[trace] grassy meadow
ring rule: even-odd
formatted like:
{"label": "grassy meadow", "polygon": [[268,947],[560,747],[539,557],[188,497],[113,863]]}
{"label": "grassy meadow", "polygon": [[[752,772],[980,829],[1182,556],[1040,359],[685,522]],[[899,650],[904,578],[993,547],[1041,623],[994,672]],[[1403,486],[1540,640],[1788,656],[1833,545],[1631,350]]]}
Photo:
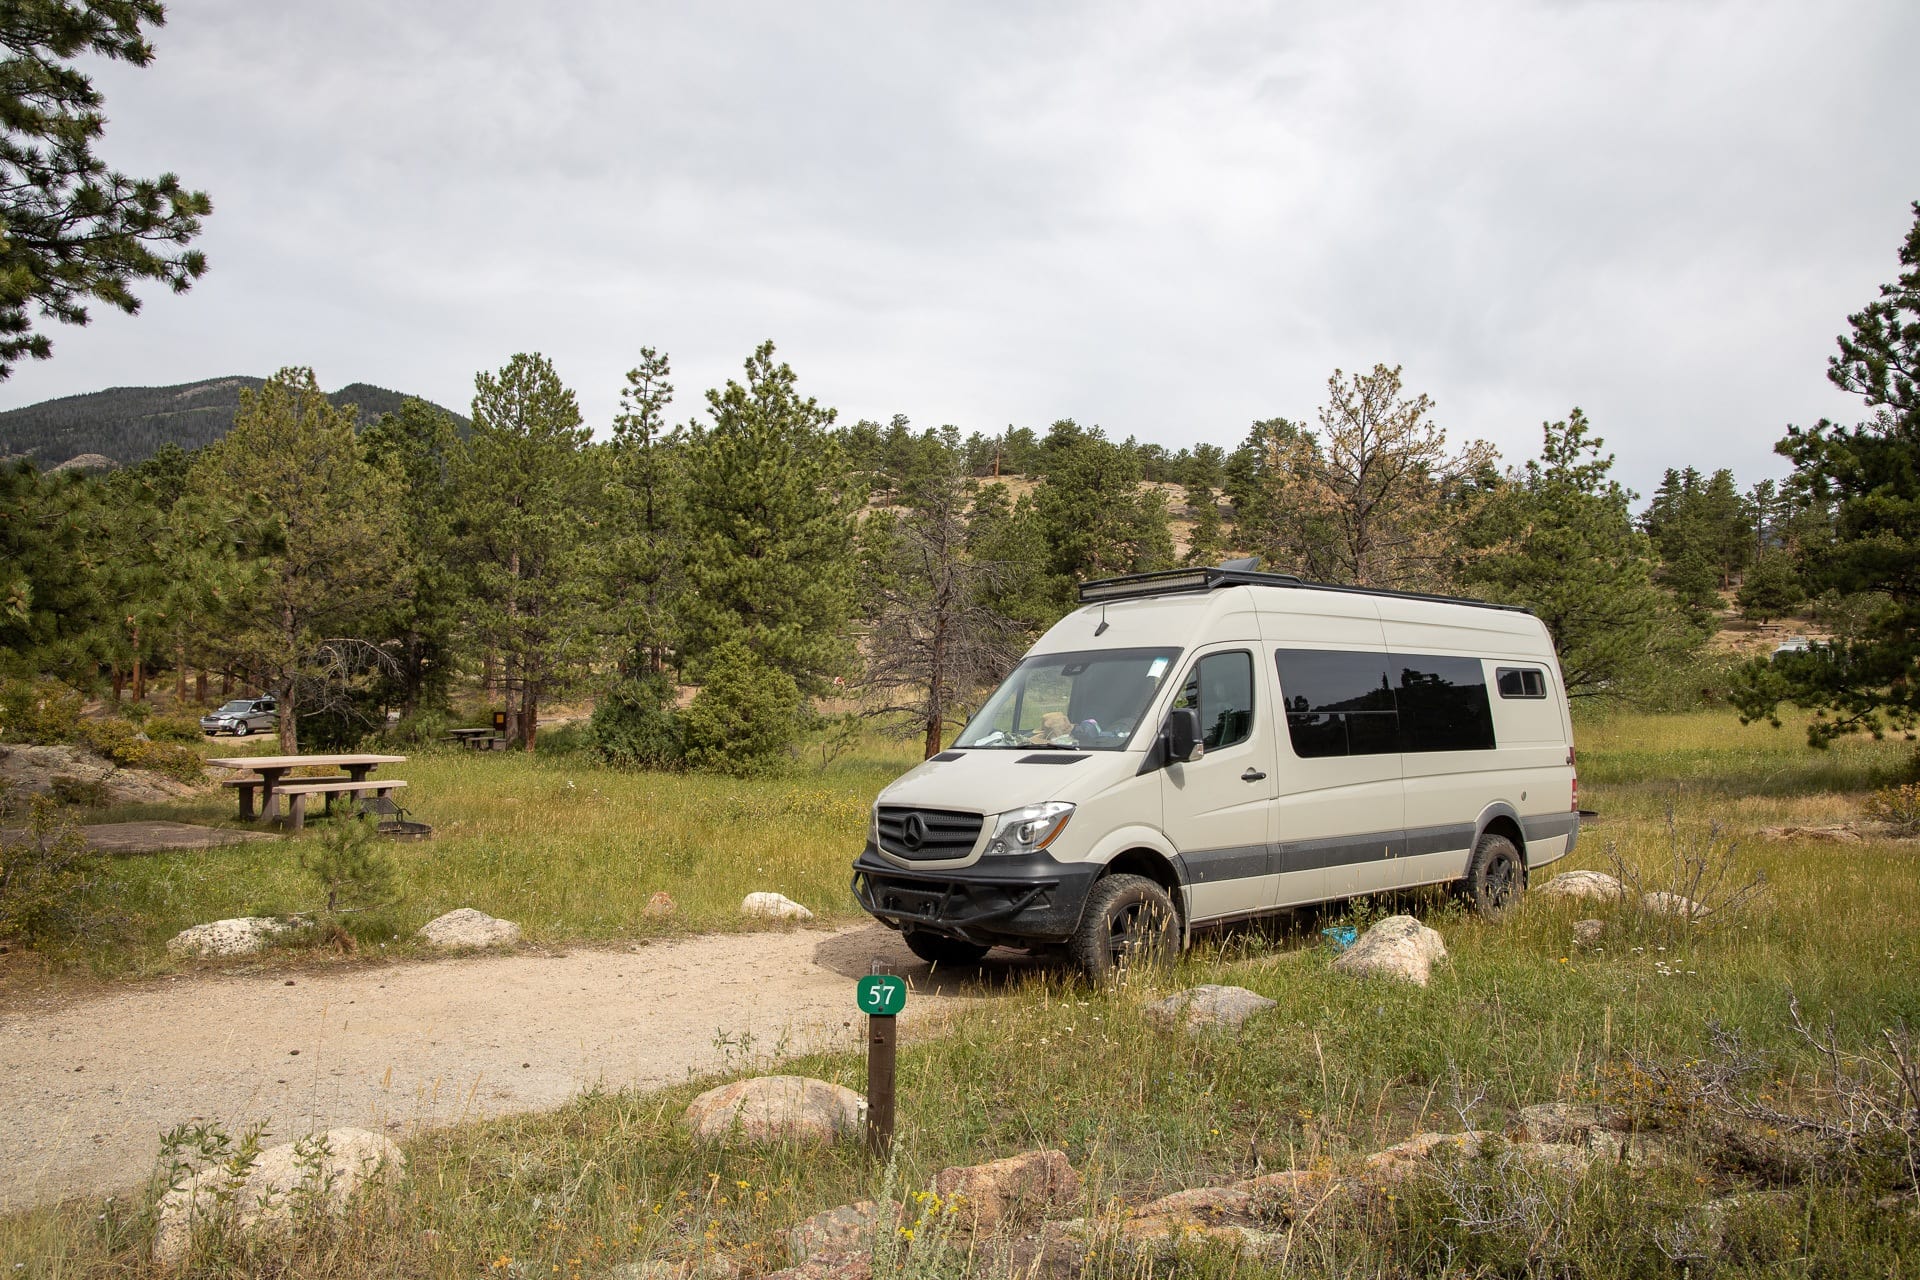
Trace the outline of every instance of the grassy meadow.
{"label": "grassy meadow", "polygon": [[[1093,988],[1063,973],[983,974],[977,1001],[902,1049],[897,1168],[877,1169],[854,1150],[699,1148],[674,1123],[687,1099],[711,1080],[661,1092],[588,1095],[558,1112],[483,1122],[411,1138],[408,1177],[363,1198],[343,1223],[314,1225],[289,1247],[210,1242],[194,1264],[204,1274],[264,1276],[605,1276],[619,1262],[723,1253],[753,1270],[785,1264],[778,1233],[806,1214],[888,1190],[924,1187],[934,1170],[1048,1146],[1064,1148],[1089,1183],[1083,1212],[1292,1166],[1336,1167],[1420,1130],[1496,1129],[1522,1105],[1593,1100],[1624,1108],[1668,1145],[1669,1158],[1646,1167],[1600,1166],[1549,1196],[1484,1169],[1477,1199],[1425,1182],[1358,1212],[1286,1224],[1283,1256],[1239,1259],[1198,1246],[1159,1261],[1103,1255],[1087,1261],[1092,1276],[1879,1276],[1920,1274],[1920,1208],[1912,1152],[1864,1143],[1836,1158],[1795,1164],[1793,1144],[1728,1147],[1707,1104],[1672,1083],[1715,1056],[1714,1033],[1736,1032],[1751,1059],[1731,1087],[1797,1114],[1830,1115],[1839,1105],[1830,1068],[1791,1025],[1789,996],[1847,1052],[1874,1053],[1883,1029],[1920,1020],[1920,844],[1762,840],[1758,827],[1849,821],[1873,789],[1908,775],[1912,744],[1861,740],[1813,753],[1795,725],[1779,731],[1705,713],[1590,717],[1579,726],[1582,804],[1601,813],[1566,867],[1608,868],[1616,857],[1657,889],[1690,854],[1729,868],[1728,886],[1764,874],[1766,891],[1748,907],[1694,925],[1532,895],[1503,923],[1481,923],[1438,894],[1340,909],[1357,924],[1408,904],[1444,935],[1450,956],[1426,989],[1336,975],[1313,918],[1292,929],[1215,935],[1172,968]],[[843,880],[868,797],[902,761],[876,749],[815,774],[759,784],[617,775],[556,762],[429,756],[405,766],[417,807],[443,834],[406,850],[408,891],[395,928],[463,902],[522,920],[537,940],[643,936],[649,928],[734,927],[732,909],[747,888],[780,888],[831,918],[853,913]],[[123,863],[129,893],[154,919],[147,944],[190,916],[305,906],[283,847]],[[0,1220],[0,1266],[48,1277],[146,1275],[142,1206],[88,1201]],[[1243,985],[1279,1002],[1235,1034],[1190,1038],[1144,1021],[1145,1002],[1200,981]],[[1001,1275],[996,1259],[945,1249],[939,1231],[921,1230],[891,1265],[904,1275]],[[862,1088],[862,1060],[831,1054],[783,1067]],[[634,910],[657,887],[681,899],[682,915],[651,927]],[[1610,926],[1598,949],[1573,946],[1572,921],[1600,914]],[[1689,1230],[1709,1201],[1726,1206],[1711,1248]]]}

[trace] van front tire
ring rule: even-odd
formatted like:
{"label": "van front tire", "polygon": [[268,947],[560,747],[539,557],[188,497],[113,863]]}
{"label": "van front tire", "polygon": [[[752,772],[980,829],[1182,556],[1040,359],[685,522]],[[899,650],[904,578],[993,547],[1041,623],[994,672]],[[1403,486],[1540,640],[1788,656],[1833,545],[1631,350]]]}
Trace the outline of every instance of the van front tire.
{"label": "van front tire", "polygon": [[1179,947],[1179,922],[1172,900],[1160,885],[1145,877],[1120,873],[1099,879],[1089,894],[1079,927],[1067,945],[1071,961],[1090,977],[1101,979],[1124,967],[1170,959]]}
{"label": "van front tire", "polygon": [[1524,860],[1510,839],[1497,833],[1489,832],[1482,836],[1474,851],[1466,876],[1461,885],[1464,896],[1482,918],[1494,920],[1504,917],[1517,902],[1525,887],[1526,871]]}
{"label": "van front tire", "polygon": [[908,930],[903,933],[903,940],[910,951],[921,959],[935,965],[960,966],[977,964],[991,948],[945,935],[917,930]]}

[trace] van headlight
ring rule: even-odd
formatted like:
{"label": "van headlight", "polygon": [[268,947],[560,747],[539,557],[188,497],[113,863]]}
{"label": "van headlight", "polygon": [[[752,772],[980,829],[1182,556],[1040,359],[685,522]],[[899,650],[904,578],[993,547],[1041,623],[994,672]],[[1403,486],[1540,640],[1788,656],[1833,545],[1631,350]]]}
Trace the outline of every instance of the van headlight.
{"label": "van headlight", "polygon": [[1075,806],[1066,802],[1045,802],[1005,813],[999,816],[994,834],[985,851],[987,855],[1024,855],[1044,849],[1058,837],[1068,823]]}

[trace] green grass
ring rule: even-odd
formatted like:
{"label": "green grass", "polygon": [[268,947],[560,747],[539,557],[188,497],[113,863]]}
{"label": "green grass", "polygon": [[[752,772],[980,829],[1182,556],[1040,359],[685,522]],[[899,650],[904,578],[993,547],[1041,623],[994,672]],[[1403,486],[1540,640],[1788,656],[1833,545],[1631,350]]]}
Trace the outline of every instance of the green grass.
{"label": "green grass", "polygon": [[[1806,1109],[1826,1105],[1825,1082],[1787,1019],[1789,993],[1855,1049],[1901,1018],[1920,1021],[1920,902],[1916,845],[1761,841],[1758,826],[1855,817],[1866,792],[1906,767],[1908,744],[1860,742],[1813,754],[1793,729],[1741,728],[1731,715],[1619,716],[1581,726],[1582,800],[1604,815],[1565,866],[1607,867],[1608,847],[1656,881],[1671,855],[1667,809],[1686,848],[1724,826],[1740,872],[1764,872],[1769,891],[1751,910],[1695,929],[1634,926],[1622,916],[1602,951],[1571,948],[1575,906],[1533,896],[1506,922],[1487,925],[1434,895],[1414,905],[1445,936],[1450,956],[1425,989],[1339,976],[1314,928],[1276,938],[1246,930],[1211,939],[1171,970],[1119,988],[1092,988],[1056,972],[981,987],[981,999],[902,1049],[898,1186],[924,1186],[934,1170],[1050,1145],[1064,1148],[1089,1181],[1084,1210],[1276,1168],[1344,1162],[1418,1130],[1460,1128],[1457,1104],[1478,1097],[1467,1120],[1489,1128],[1532,1101],[1602,1098],[1658,1112],[1659,1097],[1634,1062],[1681,1063],[1707,1053],[1713,1026],[1736,1029],[1765,1058],[1771,1087]],[[287,1249],[225,1245],[201,1259],[207,1275],[599,1276],[619,1261],[722,1250],[753,1266],[781,1263],[778,1233],[803,1215],[878,1192],[886,1175],[850,1148],[819,1152],[697,1147],[675,1122],[699,1082],[661,1092],[590,1095],[557,1112],[466,1124],[409,1141],[409,1177]],[[447,832],[420,855],[457,851],[437,870],[409,861],[408,919],[469,900],[552,937],[630,936],[616,909],[527,878],[537,848],[628,904],[659,886],[686,896],[676,928],[729,925],[741,882],[704,898],[695,880],[771,865],[792,879],[769,883],[828,913],[850,914],[842,880],[865,800],[899,762],[875,755],[812,778],[761,785],[627,776],[495,758],[411,762],[422,811]],[[1599,1170],[1581,1184],[1564,1229],[1550,1241],[1468,1232],[1430,1190],[1301,1231],[1285,1275],[1681,1275],[1655,1234],[1716,1196],[1780,1189],[1739,1218],[1718,1258],[1721,1276],[1912,1275],[1920,1263],[1914,1196],[1880,1164],[1836,1165],[1811,1181],[1782,1186],[1682,1128],[1680,1165],[1663,1171]],[[139,1218],[84,1202],[0,1220],[0,1268],[20,1259],[45,1276],[141,1274]],[[1144,1001],[1204,980],[1244,985],[1279,1002],[1237,1034],[1189,1039],[1143,1021]],[[1199,1251],[1153,1274],[1259,1277],[1283,1272]],[[833,1053],[783,1067],[862,1088],[862,1060]],[[787,862],[744,862],[745,851],[779,845]],[[207,901],[204,888],[149,901]],[[1355,906],[1361,922],[1392,904]],[[1119,1264],[1094,1274],[1148,1274]],[[832,829],[844,803],[852,830]]]}
{"label": "green grass", "polygon": [[[785,893],[826,920],[853,920],[860,912],[848,888],[851,864],[862,846],[871,799],[917,757],[912,746],[874,735],[824,769],[800,767],[784,778],[759,781],[616,771],[579,756],[435,750],[379,772],[409,782],[397,800],[436,831],[431,841],[387,845],[399,866],[401,895],[396,905],[346,918],[364,951],[404,947],[415,929],[438,914],[464,905],[517,921],[535,944],[611,942],[754,927],[737,912],[742,896],[757,889]],[[165,941],[189,925],[220,918],[313,911],[323,896],[298,865],[302,846],[316,840],[326,820],[311,820],[301,838],[118,858],[112,863],[113,904],[128,924],[62,954],[104,976],[171,968]],[[88,820],[166,819],[237,826],[230,790],[191,805],[126,807],[86,814]],[[665,919],[647,917],[642,908],[658,890],[672,895],[678,910]],[[208,755],[268,754],[266,744],[222,744]]]}

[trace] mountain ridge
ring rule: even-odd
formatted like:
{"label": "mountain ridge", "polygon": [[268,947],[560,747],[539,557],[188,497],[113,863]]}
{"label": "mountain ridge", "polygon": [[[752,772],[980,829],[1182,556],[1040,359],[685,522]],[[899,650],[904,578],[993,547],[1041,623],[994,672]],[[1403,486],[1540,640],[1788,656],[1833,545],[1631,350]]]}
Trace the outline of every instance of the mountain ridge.
{"label": "mountain ridge", "polygon": [[[190,451],[222,438],[231,428],[239,407],[239,391],[262,387],[266,379],[247,375],[224,375],[192,382],[158,387],[113,387],[48,400],[0,412],[0,458],[25,456],[44,469],[87,455],[99,455],[119,466],[134,465],[152,456],[163,444],[172,443]],[[326,395],[335,406],[357,405],[362,425],[385,413],[396,412],[409,394],[356,381]],[[470,424],[463,416],[434,404],[464,428]]]}

